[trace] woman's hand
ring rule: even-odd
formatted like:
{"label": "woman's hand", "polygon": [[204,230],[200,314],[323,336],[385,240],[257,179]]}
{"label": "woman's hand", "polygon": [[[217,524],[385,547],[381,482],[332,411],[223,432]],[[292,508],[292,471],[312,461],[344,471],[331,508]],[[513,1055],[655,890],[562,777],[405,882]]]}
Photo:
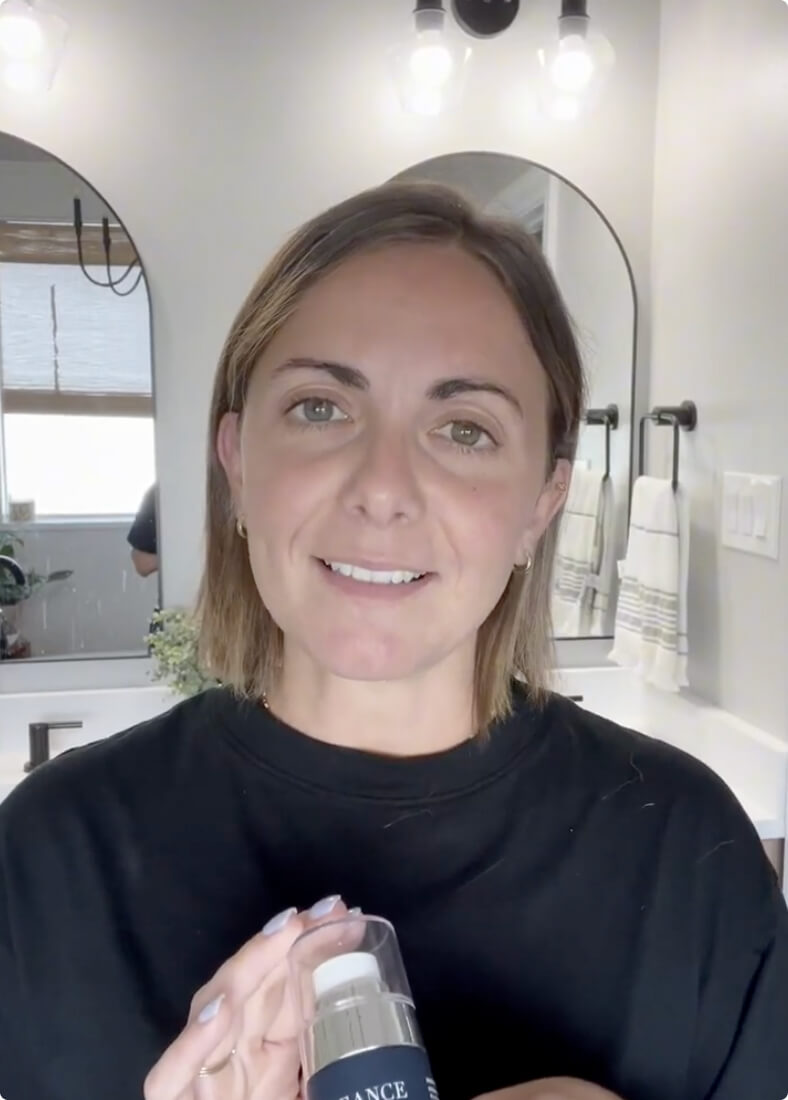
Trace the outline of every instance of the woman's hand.
{"label": "woman's hand", "polygon": [[292,908],[271,919],[264,929],[221,966],[209,983],[195,994],[186,1027],[150,1071],[144,1086],[145,1100],[295,1100],[300,1094],[297,1014],[287,979],[287,953],[301,932],[320,923],[346,916],[347,910],[339,898],[335,897],[318,902],[308,913],[300,914]]}
{"label": "woman's hand", "polygon": [[539,1080],[485,1095],[476,1100],[622,1100],[618,1096],[596,1085],[575,1079],[562,1077]]}

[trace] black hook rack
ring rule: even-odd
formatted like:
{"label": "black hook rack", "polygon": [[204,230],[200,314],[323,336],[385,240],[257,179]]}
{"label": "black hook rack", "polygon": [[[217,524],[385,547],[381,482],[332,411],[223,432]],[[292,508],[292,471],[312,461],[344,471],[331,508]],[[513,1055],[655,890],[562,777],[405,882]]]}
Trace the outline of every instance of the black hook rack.
{"label": "black hook rack", "polygon": [[611,466],[611,432],[619,428],[619,407],[615,404],[610,404],[603,408],[590,408],[586,410],[584,420],[587,425],[603,425],[605,429],[605,467],[604,480],[609,479]]}
{"label": "black hook rack", "polygon": [[678,406],[656,406],[647,414],[640,418],[639,429],[639,476],[643,476],[645,461],[645,427],[647,420],[659,426],[670,425],[673,429],[673,452],[672,485],[674,492],[678,487],[679,453],[680,428],[686,431],[693,431],[697,426],[698,417],[696,404],[690,400],[685,400]]}
{"label": "black hook rack", "polygon": [[[111,249],[112,243],[109,220],[106,216],[102,218],[102,240],[107,277],[106,281],[94,278],[88,271],[85,265],[82,238],[83,226],[81,198],[75,196],[73,200],[73,226],[76,240],[79,266],[86,279],[95,286],[111,289],[116,296],[123,297],[130,295],[137,288],[144,274],[139,256],[135,254],[133,259],[119,278],[114,280],[111,269]],[[139,268],[137,275],[131,286],[119,289],[135,267]]]}

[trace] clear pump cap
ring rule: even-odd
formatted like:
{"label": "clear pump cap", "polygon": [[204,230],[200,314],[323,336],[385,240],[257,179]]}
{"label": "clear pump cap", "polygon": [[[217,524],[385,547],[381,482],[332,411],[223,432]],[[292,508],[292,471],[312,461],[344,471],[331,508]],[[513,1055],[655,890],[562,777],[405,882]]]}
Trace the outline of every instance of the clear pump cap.
{"label": "clear pump cap", "polygon": [[303,933],[293,944],[289,953],[289,964],[296,1003],[303,1025],[309,1027],[321,1013],[369,996],[386,996],[412,1004],[412,997],[394,927],[383,918],[361,915],[349,915],[341,919],[322,924]]}

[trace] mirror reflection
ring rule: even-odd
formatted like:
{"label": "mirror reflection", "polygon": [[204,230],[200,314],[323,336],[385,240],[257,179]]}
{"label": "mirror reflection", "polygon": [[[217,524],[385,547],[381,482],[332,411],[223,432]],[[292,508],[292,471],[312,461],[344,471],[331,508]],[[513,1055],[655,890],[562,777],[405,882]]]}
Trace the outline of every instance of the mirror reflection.
{"label": "mirror reflection", "polygon": [[588,381],[586,425],[581,432],[568,500],[563,514],[554,574],[552,607],[555,636],[559,638],[613,635],[618,560],[624,556],[631,472],[630,453],[631,404],[634,376],[635,304],[633,286],[626,258],[612,230],[590,201],[560,177],[521,158],[496,154],[468,152],[438,157],[416,165],[399,174],[396,178],[430,180],[455,187],[486,212],[516,219],[537,239],[550,265],[576,329]]}
{"label": "mirror reflection", "polygon": [[148,287],[134,248],[118,217],[84,180],[43,150],[10,136],[0,134],[0,660],[141,653],[158,596],[158,554],[155,506],[154,411]]}

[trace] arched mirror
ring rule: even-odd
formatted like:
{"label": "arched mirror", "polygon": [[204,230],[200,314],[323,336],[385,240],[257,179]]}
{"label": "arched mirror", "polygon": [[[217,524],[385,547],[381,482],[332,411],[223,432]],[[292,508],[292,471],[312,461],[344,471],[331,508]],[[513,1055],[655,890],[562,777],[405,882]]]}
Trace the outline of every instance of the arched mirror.
{"label": "arched mirror", "polygon": [[146,282],[135,248],[117,215],[81,177],[42,149],[0,133],[0,660],[7,661],[145,653],[145,637],[159,597],[154,444],[154,411],[149,300]]}
{"label": "arched mirror", "polygon": [[551,268],[573,320],[588,379],[588,409],[580,440],[567,503],[562,518],[553,587],[553,619],[557,638],[612,635],[617,584],[617,562],[624,557],[631,475],[631,413],[634,376],[636,305],[630,270],[619,242],[600,212],[583,194],[560,177],[525,160],[507,155],[470,152],[441,156],[410,167],[396,177],[400,179],[431,180],[455,187],[484,211],[516,219],[536,238]]}

